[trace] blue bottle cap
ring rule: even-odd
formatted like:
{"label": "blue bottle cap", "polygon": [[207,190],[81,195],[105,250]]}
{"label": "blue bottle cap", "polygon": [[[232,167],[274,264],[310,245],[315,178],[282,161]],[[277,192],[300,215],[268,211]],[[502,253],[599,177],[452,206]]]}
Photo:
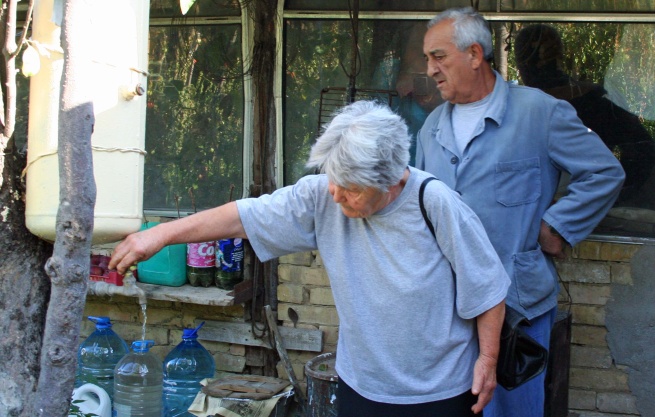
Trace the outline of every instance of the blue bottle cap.
{"label": "blue bottle cap", "polygon": [[152,340],[137,340],[132,343],[132,350],[135,352],[148,352],[148,350],[156,343]]}
{"label": "blue bottle cap", "polygon": [[103,316],[88,316],[88,319],[96,324],[96,328],[99,329],[104,329],[111,328],[112,326],[111,322],[109,317]]}
{"label": "blue bottle cap", "polygon": [[185,339],[195,339],[199,336],[197,334],[199,330],[205,323],[204,321],[200,323],[198,327],[194,329],[190,328],[187,328],[183,329],[183,334],[182,338]]}

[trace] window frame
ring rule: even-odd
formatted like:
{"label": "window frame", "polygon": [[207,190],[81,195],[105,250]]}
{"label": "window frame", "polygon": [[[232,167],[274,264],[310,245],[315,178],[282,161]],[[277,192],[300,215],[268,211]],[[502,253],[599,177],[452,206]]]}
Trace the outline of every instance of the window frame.
{"label": "window frame", "polygon": [[[277,140],[274,171],[277,184],[284,184],[284,148],[281,144],[284,136],[283,124],[284,116],[283,101],[284,96],[283,85],[284,67],[284,22],[288,19],[326,19],[347,20],[351,17],[348,11],[295,10],[286,10],[283,0],[278,3],[276,26],[276,61],[274,65],[274,98],[276,113],[275,133]],[[497,0],[495,12],[480,12],[490,22],[534,22],[640,23],[655,24],[655,12],[545,12],[501,11],[501,2]],[[254,30],[253,24],[248,17],[252,3],[242,1],[242,12],[240,17],[190,17],[183,20],[166,18],[150,18],[150,26],[240,24],[242,29],[242,55],[244,63],[251,62],[253,46]],[[244,77],[244,92],[243,183],[241,199],[247,197],[248,191],[252,176],[253,127],[254,98],[252,78],[246,73]],[[432,12],[408,12],[360,11],[357,17],[361,20],[387,19],[392,20],[430,20],[438,11]],[[654,242],[655,238],[630,237],[592,234],[588,239],[608,242],[633,243]],[[178,212],[155,210],[144,210],[144,214],[168,217],[176,217]]]}
{"label": "window frame", "polygon": [[[247,3],[243,8],[240,16],[202,17],[190,17],[182,19],[176,18],[149,18],[149,29],[155,27],[178,26],[202,26],[241,25],[242,41],[241,40],[242,61],[246,63],[251,62],[252,53],[253,25],[248,16]],[[254,106],[252,78],[246,70],[243,81],[244,104],[243,115],[243,150],[242,163],[244,168],[242,175],[242,195],[235,198],[243,198],[248,197],[249,185],[252,179],[252,174],[253,122],[253,110]],[[144,216],[175,218],[187,216],[194,213],[191,211],[185,211],[149,209],[144,208]]]}
{"label": "window frame", "polygon": [[[655,24],[655,12],[626,13],[622,12],[611,13],[605,12],[500,12],[500,0],[498,0],[496,12],[479,12],[490,22],[528,22],[585,23],[646,23]],[[275,65],[275,84],[276,107],[277,133],[278,142],[283,141],[283,134],[282,123],[284,116],[282,100],[284,92],[281,78],[283,74],[284,52],[283,26],[286,19],[321,19],[348,20],[350,16],[348,11],[336,12],[332,11],[328,12],[316,10],[296,11],[279,10],[278,16],[283,16],[277,27],[277,61]],[[357,19],[364,20],[384,19],[395,20],[429,20],[437,14],[440,10],[428,13],[402,12],[380,12],[360,11]],[[655,244],[655,237],[641,237],[610,235],[591,233],[586,240],[612,243],[637,244]],[[277,184],[284,184],[283,171],[284,156],[283,151],[284,147],[279,144],[276,148],[276,178]]]}

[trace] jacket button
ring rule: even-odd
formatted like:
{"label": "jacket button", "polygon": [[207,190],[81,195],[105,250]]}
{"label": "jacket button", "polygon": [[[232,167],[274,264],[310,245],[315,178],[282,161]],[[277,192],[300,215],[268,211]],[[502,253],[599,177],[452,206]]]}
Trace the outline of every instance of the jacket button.
{"label": "jacket button", "polygon": [[459,160],[458,157],[454,156],[453,156],[450,161],[452,165],[453,164],[457,164]]}

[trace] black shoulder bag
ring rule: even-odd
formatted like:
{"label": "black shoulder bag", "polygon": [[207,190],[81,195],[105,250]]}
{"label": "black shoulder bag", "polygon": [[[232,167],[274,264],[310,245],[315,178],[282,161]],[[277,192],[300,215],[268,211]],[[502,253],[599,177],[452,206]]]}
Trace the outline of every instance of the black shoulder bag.
{"label": "black shoulder bag", "polygon": [[[537,342],[522,329],[520,325],[530,325],[529,320],[517,311],[506,305],[505,310],[505,316],[502,328],[500,342],[500,352],[497,365],[497,382],[507,390],[511,390],[536,377],[546,369],[548,354],[547,349]],[[428,216],[423,203],[424,190],[428,182],[437,178],[429,177],[424,180],[420,187],[419,194],[419,201],[421,212],[430,231],[436,237],[433,225]]]}

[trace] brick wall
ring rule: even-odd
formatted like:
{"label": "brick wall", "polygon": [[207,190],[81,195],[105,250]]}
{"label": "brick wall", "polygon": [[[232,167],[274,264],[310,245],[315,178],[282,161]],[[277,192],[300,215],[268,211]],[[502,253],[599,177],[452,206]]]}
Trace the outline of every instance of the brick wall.
{"label": "brick wall", "polygon": [[[168,353],[182,340],[182,328],[195,328],[194,319],[199,318],[207,320],[230,321],[243,321],[244,310],[242,306],[221,307],[152,300],[148,300],[146,310],[147,321],[145,338],[154,340],[155,344],[151,351],[163,360]],[[91,295],[87,298],[81,332],[81,342],[95,330],[95,324],[85,318],[89,316],[107,316],[111,318],[113,324],[112,329],[130,345],[133,340],[141,339],[143,326],[143,314],[136,298],[119,296],[108,297]],[[259,364],[250,364],[246,358],[246,348],[240,345],[202,340],[202,344],[213,355],[216,365],[217,376],[223,372],[236,373],[244,373],[248,366],[255,366]]]}
{"label": "brick wall", "polygon": [[[561,308],[568,308],[567,290],[571,297],[572,327],[571,360],[569,387],[569,408],[572,416],[587,417],[616,417],[639,416],[634,395],[630,391],[627,370],[614,364],[606,338],[608,332],[605,323],[605,305],[611,297],[612,284],[631,285],[632,279],[630,265],[631,257],[640,249],[638,245],[585,241],[573,249],[568,249],[567,258],[556,263],[564,285],[560,297]],[[339,321],[325,270],[318,252],[305,252],[282,257],[279,264],[278,316],[284,326],[322,330],[324,337],[323,353],[336,351]],[[162,358],[181,340],[182,327],[193,327],[196,318],[224,321],[243,321],[243,306],[218,307],[148,300],[146,338],[155,340],[153,351]],[[108,315],[113,319],[115,331],[129,342],[141,337],[142,319],[139,306],[135,299],[117,296],[112,298],[89,296],[84,315]],[[202,341],[217,361],[217,371],[240,373],[248,371],[249,364],[244,346],[216,342]],[[320,353],[313,352],[288,351],[297,378],[305,382],[304,364]],[[93,331],[93,323],[84,320],[82,334],[84,338]],[[288,378],[284,367],[279,363],[277,367],[280,376]],[[292,319],[291,308],[295,311],[296,323]]]}
{"label": "brick wall", "polygon": [[[636,407],[636,398],[632,395],[628,382],[628,372],[614,363],[607,341],[606,315],[605,306],[612,296],[611,289],[612,284],[631,285],[632,280],[630,265],[631,258],[639,249],[640,245],[634,245],[589,241],[585,241],[568,252],[566,259],[557,263],[560,276],[571,296],[572,328],[570,377],[569,384],[569,409],[579,417],[624,416],[636,416],[640,415]],[[563,288],[560,294],[561,307],[566,309],[567,301],[566,293]]]}
{"label": "brick wall", "polygon": [[[559,261],[557,265],[563,284],[560,299],[562,308],[568,308],[567,289],[571,296],[572,328],[571,361],[569,388],[569,407],[572,416],[589,417],[608,417],[639,416],[634,397],[631,393],[626,370],[614,364],[606,339],[605,306],[610,297],[612,284],[631,285],[630,260],[639,247],[635,245],[585,241],[573,249],[569,249],[565,260]],[[280,258],[278,295],[279,305],[279,317],[285,326],[294,326],[288,314],[289,308],[295,309],[298,316],[297,326],[324,330],[325,341],[323,352],[335,352],[338,332],[338,319],[329,287],[329,282],[321,263],[320,255],[314,251]],[[305,381],[304,364],[316,354],[289,352],[296,375]]]}

